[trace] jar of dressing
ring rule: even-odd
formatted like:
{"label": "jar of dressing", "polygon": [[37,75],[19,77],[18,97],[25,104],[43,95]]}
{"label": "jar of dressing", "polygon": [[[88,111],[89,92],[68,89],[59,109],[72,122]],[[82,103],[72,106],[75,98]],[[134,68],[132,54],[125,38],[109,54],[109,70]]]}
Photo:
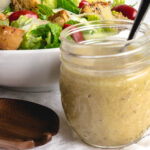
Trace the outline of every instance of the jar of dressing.
{"label": "jar of dressing", "polygon": [[84,142],[96,147],[107,148],[116,148],[125,146],[138,141],[144,134],[150,125],[150,33],[150,29],[146,24],[142,24],[135,38],[130,41],[126,41],[132,26],[134,22],[117,20],[119,21],[96,21],[85,24],[79,24],[68,28],[63,31],[61,35],[61,64],[60,87],[63,107],[68,123]]}

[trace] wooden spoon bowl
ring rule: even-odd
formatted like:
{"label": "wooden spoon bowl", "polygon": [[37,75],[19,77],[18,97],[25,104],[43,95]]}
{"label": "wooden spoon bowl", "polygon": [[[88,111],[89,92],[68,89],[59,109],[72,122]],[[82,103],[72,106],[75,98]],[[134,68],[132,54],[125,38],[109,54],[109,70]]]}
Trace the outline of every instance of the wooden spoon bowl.
{"label": "wooden spoon bowl", "polygon": [[59,119],[56,113],[50,109],[41,105],[26,101],[21,100],[11,99],[0,98],[0,147],[13,150],[14,149],[22,150],[25,149],[33,148],[33,147],[42,145],[50,141],[53,135],[57,134],[59,127]]}

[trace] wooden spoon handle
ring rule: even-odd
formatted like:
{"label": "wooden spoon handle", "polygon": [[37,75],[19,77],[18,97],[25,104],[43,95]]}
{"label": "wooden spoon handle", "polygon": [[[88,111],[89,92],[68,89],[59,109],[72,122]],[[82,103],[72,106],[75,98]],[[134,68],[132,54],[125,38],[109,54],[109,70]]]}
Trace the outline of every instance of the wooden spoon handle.
{"label": "wooden spoon handle", "polygon": [[4,140],[0,139],[0,147],[3,148],[7,149],[8,150],[21,150],[33,148],[35,147],[35,145],[34,141],[30,140],[32,141],[12,141]]}

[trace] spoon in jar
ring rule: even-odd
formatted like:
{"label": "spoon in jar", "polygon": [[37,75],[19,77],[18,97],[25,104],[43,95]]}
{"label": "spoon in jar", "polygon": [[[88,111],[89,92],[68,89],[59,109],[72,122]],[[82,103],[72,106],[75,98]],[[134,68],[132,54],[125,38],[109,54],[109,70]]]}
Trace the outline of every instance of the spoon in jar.
{"label": "spoon in jar", "polygon": [[129,40],[133,39],[136,32],[139,26],[147,11],[150,3],[150,0],[142,0],[140,5],[138,13],[135,21],[129,35],[128,40]]}
{"label": "spoon in jar", "polygon": [[[127,40],[132,40],[134,37],[138,28],[139,28],[140,24],[146,13],[150,4],[150,0],[142,0],[140,5],[138,13],[133,25],[131,31],[130,32]],[[123,45],[123,48],[120,49],[120,52],[124,52],[125,51],[127,46],[129,46],[129,42],[127,45],[126,43],[124,47]]]}

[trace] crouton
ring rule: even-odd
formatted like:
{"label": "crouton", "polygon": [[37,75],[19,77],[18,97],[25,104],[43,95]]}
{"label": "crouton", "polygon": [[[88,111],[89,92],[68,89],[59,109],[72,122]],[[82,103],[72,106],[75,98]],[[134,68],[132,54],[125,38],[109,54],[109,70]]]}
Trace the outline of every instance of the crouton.
{"label": "crouton", "polygon": [[7,19],[7,17],[2,13],[0,13],[0,20],[2,20],[2,21]]}
{"label": "crouton", "polygon": [[36,7],[37,9],[37,6],[40,2],[40,0],[11,0],[14,7],[15,12],[16,11],[26,9],[31,10],[35,10]]}
{"label": "crouton", "polygon": [[99,17],[102,19],[106,19],[106,20],[110,19],[114,19],[114,18],[111,11],[111,2],[108,2],[98,1],[96,2],[90,3],[89,5],[85,5],[81,10],[81,13],[94,13],[101,16]]}
{"label": "crouton", "polygon": [[67,12],[64,10],[62,10],[58,12],[51,16],[50,16],[48,20],[54,23],[58,23],[59,25],[63,27],[65,23],[69,20],[69,16]]}
{"label": "crouton", "polygon": [[18,49],[18,48],[20,45],[22,41],[22,37],[24,33],[24,30],[18,29],[13,27],[1,25],[0,28],[0,49],[3,50],[14,50]]}

